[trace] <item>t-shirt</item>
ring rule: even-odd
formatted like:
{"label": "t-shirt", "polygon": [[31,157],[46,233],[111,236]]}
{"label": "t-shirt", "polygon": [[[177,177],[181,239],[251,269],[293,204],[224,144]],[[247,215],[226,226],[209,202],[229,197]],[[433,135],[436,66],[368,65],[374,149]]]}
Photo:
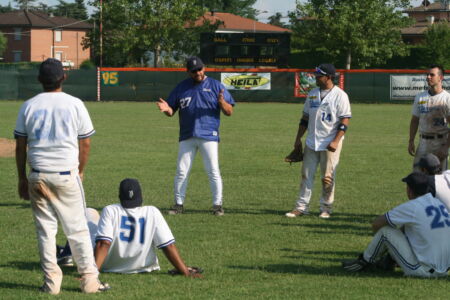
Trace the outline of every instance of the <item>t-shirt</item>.
{"label": "t-shirt", "polygon": [[175,113],[179,109],[179,117],[180,133],[179,140],[182,141],[194,137],[200,138],[213,141],[219,141],[220,111],[220,107],[218,103],[218,97],[221,90],[224,89],[224,98],[226,102],[234,106],[235,104],[234,99],[224,86],[218,81],[207,76],[201,83],[196,84],[191,77],[179,83],[171,93],[167,101],[169,105]]}
{"label": "t-shirt", "polygon": [[347,94],[337,86],[334,86],[321,101],[320,88],[316,88],[310,91],[305,102],[303,113],[309,117],[308,124],[308,131],[306,139],[306,145],[311,149],[317,151],[325,151],[327,147],[335,137],[337,132],[338,127],[342,118],[351,118],[351,112],[349,99]]}
{"label": "t-shirt", "polygon": [[418,94],[415,98],[412,110],[412,115],[419,117],[419,132],[423,134],[447,134],[448,130],[448,126],[446,118],[450,116],[450,94],[444,90],[442,92],[436,95],[432,96],[426,91]]}
{"label": "t-shirt", "polygon": [[102,271],[106,272],[127,273],[149,272],[160,269],[156,253],[156,248],[163,248],[175,242],[174,238],[170,229],[164,218],[158,209],[153,206],[145,206],[128,209],[123,208],[120,204],[114,204],[105,207],[102,212],[99,223],[97,232],[96,241],[105,240],[112,242],[108,254],[102,266]]}
{"label": "t-shirt", "polygon": [[78,140],[89,137],[95,133],[89,114],[85,106],[81,100],[63,92],[45,92],[39,94],[25,102],[21,107],[19,111],[14,132],[15,137],[26,137],[28,144],[27,158],[31,168],[44,172],[62,172],[72,170],[78,168],[79,161],[78,159],[79,153]]}
{"label": "t-shirt", "polygon": [[[421,264],[433,269],[439,273],[445,273],[450,266],[450,217],[446,208],[440,201],[429,193],[412,200],[411,200],[396,207],[385,214],[387,220],[390,225],[395,228],[400,228],[404,226],[404,232],[411,246],[412,250]],[[421,266],[409,266],[412,268]]]}

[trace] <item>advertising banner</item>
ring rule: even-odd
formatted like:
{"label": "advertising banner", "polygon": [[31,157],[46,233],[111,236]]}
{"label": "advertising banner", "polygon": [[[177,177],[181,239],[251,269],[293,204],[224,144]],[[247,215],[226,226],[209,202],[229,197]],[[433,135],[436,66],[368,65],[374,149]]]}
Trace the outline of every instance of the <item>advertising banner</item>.
{"label": "advertising banner", "polygon": [[[310,90],[317,87],[316,83],[315,76],[312,72],[295,72],[295,78],[294,97],[306,97]],[[334,80],[334,84],[338,86],[342,89],[344,89],[344,74],[336,73]]]}
{"label": "advertising banner", "polygon": [[228,90],[271,90],[271,73],[221,73],[221,81]]}
{"label": "advertising banner", "polygon": [[[390,96],[391,100],[413,100],[415,96],[419,93],[424,91],[428,89],[425,73],[420,75],[390,75]],[[444,79],[443,86],[445,90],[450,91],[450,78],[448,79]]]}

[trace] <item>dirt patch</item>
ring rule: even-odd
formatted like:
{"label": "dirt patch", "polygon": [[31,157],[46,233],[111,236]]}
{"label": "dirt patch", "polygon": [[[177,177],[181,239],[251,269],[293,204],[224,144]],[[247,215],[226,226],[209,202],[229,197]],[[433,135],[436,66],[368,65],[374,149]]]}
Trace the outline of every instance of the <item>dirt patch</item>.
{"label": "dirt patch", "polygon": [[15,140],[3,138],[0,138],[0,157],[14,157],[15,155]]}

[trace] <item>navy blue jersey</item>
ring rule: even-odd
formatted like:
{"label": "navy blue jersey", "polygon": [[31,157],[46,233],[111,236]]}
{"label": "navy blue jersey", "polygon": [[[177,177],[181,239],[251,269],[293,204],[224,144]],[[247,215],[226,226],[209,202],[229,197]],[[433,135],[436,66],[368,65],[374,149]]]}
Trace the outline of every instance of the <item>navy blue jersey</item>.
{"label": "navy blue jersey", "polygon": [[179,109],[180,141],[195,137],[213,141],[219,141],[220,111],[220,107],[218,103],[218,97],[221,89],[224,89],[224,97],[225,101],[234,106],[235,102],[231,95],[223,85],[218,81],[207,76],[201,83],[196,84],[192,78],[188,78],[177,85],[168,98],[167,102],[175,113]]}

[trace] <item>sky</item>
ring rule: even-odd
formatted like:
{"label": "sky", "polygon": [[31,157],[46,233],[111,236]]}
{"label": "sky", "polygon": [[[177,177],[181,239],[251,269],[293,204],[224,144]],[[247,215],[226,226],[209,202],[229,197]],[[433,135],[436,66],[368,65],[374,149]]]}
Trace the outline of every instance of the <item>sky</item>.
{"label": "sky", "polygon": [[[271,16],[279,12],[284,16],[287,16],[288,11],[292,11],[295,10],[296,0],[257,0],[254,6],[260,13],[258,14],[257,19],[262,22],[267,22],[269,16]],[[36,0],[37,3],[41,2],[50,5],[54,5],[59,2],[56,0]],[[0,0],[0,5],[6,5],[10,2],[13,7],[15,6],[15,2],[12,0]],[[411,0],[410,3],[414,6],[419,6],[422,0]],[[64,0],[67,2],[74,2],[74,0]],[[289,19],[281,19],[286,22]],[[307,2],[304,0],[299,0],[302,2]],[[91,9],[89,12],[93,11]],[[87,1],[85,0],[85,4]]]}

